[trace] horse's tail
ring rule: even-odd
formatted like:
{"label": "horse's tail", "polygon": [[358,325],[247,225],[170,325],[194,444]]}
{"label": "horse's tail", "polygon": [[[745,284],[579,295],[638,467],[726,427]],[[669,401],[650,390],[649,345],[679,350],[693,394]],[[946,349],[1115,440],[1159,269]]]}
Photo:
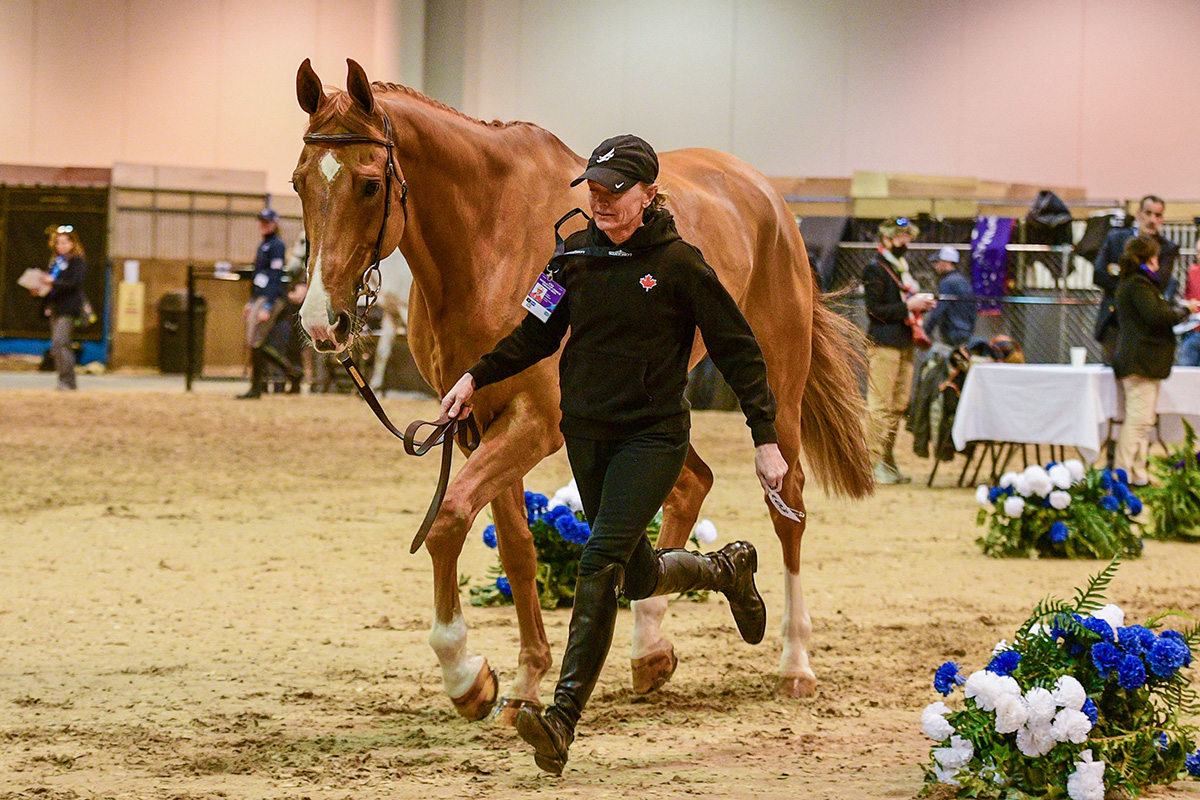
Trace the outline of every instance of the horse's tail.
{"label": "horse's tail", "polygon": [[866,429],[866,405],[860,390],[860,377],[866,371],[865,336],[858,327],[826,306],[826,301],[838,295],[824,295],[814,289],[812,328],[811,364],[801,405],[802,444],[808,464],[821,486],[831,494],[856,498],[868,497],[875,490]]}

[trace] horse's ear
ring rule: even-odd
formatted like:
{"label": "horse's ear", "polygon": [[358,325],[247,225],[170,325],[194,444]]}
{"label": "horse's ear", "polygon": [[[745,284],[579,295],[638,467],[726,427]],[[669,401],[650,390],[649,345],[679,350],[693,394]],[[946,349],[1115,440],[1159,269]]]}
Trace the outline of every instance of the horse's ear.
{"label": "horse's ear", "polygon": [[310,59],[306,58],[299,67],[297,75],[297,96],[299,104],[304,111],[311,115],[316,112],[325,99],[321,81],[311,66]]}
{"label": "horse's ear", "polygon": [[358,106],[369,116],[374,112],[374,98],[365,71],[358,63],[351,59],[347,59],[348,72],[347,85],[347,91]]}

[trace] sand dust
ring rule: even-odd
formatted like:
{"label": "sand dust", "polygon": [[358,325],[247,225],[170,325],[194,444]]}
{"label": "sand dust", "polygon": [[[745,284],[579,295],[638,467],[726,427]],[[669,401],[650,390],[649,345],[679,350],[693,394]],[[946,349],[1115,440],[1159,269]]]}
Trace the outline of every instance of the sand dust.
{"label": "sand dust", "polygon": [[[718,479],[704,510],[725,541],[746,537],[760,546],[760,582],[771,616],[766,641],[755,648],[740,642],[723,600],[673,603],[666,624],[682,660],[674,681],[653,697],[633,696],[628,668],[629,612],[621,612],[614,649],[561,779],[543,777],[512,730],[458,718],[441,689],[440,672],[427,640],[432,605],[428,555],[406,551],[434,486],[436,460],[408,458],[356,398],[323,396],[277,397],[242,403],[217,394],[0,392],[0,798],[504,798],[911,798],[918,792],[929,743],[920,732],[919,711],[935,698],[931,673],[945,659],[980,669],[996,639],[1010,636],[1036,600],[1065,594],[1100,567],[1096,563],[990,560],[978,553],[973,491],[951,487],[958,470],[943,468],[937,486],[884,487],[866,503],[840,504],[811,489],[803,577],[814,626],[813,663],[821,685],[813,698],[787,703],[771,697],[778,661],[782,563],[752,470],[750,436],[737,415],[697,413],[693,439]],[[1124,565],[1108,595],[1137,619],[1166,606],[1200,608],[1200,547],[1150,542],[1142,560]],[[472,650],[485,655],[505,680],[516,664],[517,634],[512,609],[466,609]],[[476,535],[489,520],[483,512],[465,549],[460,572],[479,582],[496,557]],[[526,487],[549,494],[570,478],[561,452],[534,470]],[[437,416],[433,402],[385,401],[396,421]],[[545,615],[556,659],[565,639],[568,611]],[[1157,797],[1198,797],[1200,784],[1180,782]],[[902,465],[924,480],[929,465],[907,457]]]}

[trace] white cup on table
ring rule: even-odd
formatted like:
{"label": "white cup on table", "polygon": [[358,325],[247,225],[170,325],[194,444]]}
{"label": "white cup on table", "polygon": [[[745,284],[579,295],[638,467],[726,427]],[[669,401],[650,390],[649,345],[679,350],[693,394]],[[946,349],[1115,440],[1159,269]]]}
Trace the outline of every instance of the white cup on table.
{"label": "white cup on table", "polygon": [[1070,347],[1070,362],[1073,367],[1081,367],[1085,365],[1087,360],[1087,347]]}

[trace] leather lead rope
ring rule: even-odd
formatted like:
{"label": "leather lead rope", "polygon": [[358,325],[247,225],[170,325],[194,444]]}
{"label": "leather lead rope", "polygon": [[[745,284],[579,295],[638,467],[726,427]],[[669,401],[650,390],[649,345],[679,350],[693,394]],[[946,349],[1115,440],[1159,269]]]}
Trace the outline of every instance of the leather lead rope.
{"label": "leather lead rope", "polygon": [[[425,541],[441,506],[449,480],[453,451],[452,441],[457,438],[460,445],[469,451],[474,451],[480,443],[480,433],[473,416],[469,414],[463,419],[452,419],[444,416],[433,422],[420,420],[413,421],[403,433],[390,421],[374,393],[366,382],[350,354],[346,353],[339,357],[339,361],[347,371],[361,396],[387,430],[402,441],[406,453],[416,456],[422,456],[438,445],[442,444],[442,455],[438,482],[431,503],[410,547],[410,554],[415,554]],[[417,434],[424,426],[433,426],[433,431],[424,439],[418,442]]]}

